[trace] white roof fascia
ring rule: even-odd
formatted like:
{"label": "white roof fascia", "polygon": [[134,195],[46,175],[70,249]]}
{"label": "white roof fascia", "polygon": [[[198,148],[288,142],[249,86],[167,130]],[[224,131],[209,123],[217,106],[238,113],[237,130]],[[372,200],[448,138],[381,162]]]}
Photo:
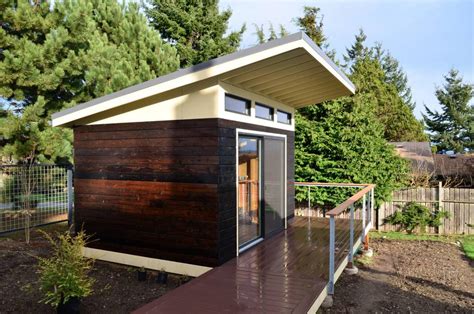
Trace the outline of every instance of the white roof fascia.
{"label": "white roof fascia", "polygon": [[303,48],[321,64],[350,91],[354,93],[355,87],[344,74],[321,50],[306,34],[301,32],[283,38],[274,40],[254,47],[243,50],[221,57],[150,80],[98,98],[90,101],[59,112],[52,115],[52,126],[58,126],[65,125],[77,120],[102,112],[122,106],[135,101],[149,97],[220,75],[247,65],[299,48]]}

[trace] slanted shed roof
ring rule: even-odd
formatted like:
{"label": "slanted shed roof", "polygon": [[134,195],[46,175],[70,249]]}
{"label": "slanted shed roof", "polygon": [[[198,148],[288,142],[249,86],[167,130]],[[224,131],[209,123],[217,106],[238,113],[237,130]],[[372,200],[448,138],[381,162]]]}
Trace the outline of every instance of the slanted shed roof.
{"label": "slanted shed roof", "polygon": [[213,79],[230,84],[275,100],[295,108],[299,108],[331,99],[355,93],[355,87],[344,74],[321,50],[308,36],[302,32],[246,49],[159,77],[155,79],[123,89],[119,91],[53,114],[53,126],[70,125],[75,121],[90,116],[148,97],[167,92],[206,80]]}

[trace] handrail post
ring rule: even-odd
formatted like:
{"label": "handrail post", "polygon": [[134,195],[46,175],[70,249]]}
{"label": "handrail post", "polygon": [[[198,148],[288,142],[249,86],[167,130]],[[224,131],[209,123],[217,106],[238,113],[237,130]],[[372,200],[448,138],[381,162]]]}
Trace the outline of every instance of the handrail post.
{"label": "handrail post", "polygon": [[353,264],[353,260],[354,242],[354,205],[351,205],[350,208],[350,221],[349,219],[350,227],[350,235],[349,248],[348,263],[350,268],[352,268]]}
{"label": "handrail post", "polygon": [[308,217],[310,217],[311,204],[310,197],[310,188],[311,188],[308,184]]}
{"label": "handrail post", "polygon": [[364,241],[365,233],[366,212],[368,206],[367,202],[368,202],[366,195],[367,196],[366,194],[363,195],[362,208],[362,226],[361,243],[365,242]]}
{"label": "handrail post", "polygon": [[330,225],[329,232],[330,232],[329,237],[329,285],[328,294],[333,296],[334,292],[334,282],[335,260],[335,219],[334,215],[331,215],[329,221]]}
{"label": "handrail post", "polygon": [[369,221],[372,222],[371,217],[372,219],[372,214],[374,210],[375,198],[375,192],[373,187],[370,192],[371,198],[371,205],[369,211]]}

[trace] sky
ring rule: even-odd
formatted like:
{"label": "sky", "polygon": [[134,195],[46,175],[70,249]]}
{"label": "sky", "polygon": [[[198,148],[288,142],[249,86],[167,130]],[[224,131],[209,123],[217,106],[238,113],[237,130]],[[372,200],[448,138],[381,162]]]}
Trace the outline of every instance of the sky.
{"label": "sky", "polygon": [[244,22],[247,26],[247,30],[243,37],[242,48],[250,47],[257,43],[254,24],[263,25],[267,29],[270,22],[276,27],[281,24],[291,33],[299,31],[292,20],[302,14],[304,5],[318,6],[324,16],[324,31],[332,48],[336,50],[340,59],[347,48],[353,43],[355,35],[361,27],[367,35],[367,41],[370,45],[379,41],[400,63],[407,75],[414,99],[416,103],[415,114],[420,119],[425,103],[429,108],[439,110],[440,106],[434,94],[436,88],[444,83],[443,76],[452,68],[456,68],[467,82],[474,83],[474,0],[343,0],[315,0],[311,1],[295,0],[220,0],[221,9],[231,8],[233,12],[229,25],[230,29],[239,29]]}

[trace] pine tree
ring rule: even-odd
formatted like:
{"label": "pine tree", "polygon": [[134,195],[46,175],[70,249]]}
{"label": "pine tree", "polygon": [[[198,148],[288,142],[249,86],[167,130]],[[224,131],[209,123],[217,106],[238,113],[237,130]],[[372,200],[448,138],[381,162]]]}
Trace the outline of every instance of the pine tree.
{"label": "pine tree", "polygon": [[0,52],[0,95],[10,106],[8,117],[1,127],[2,137],[8,142],[2,149],[2,154],[10,156],[19,161],[33,158],[39,161],[49,161],[70,160],[72,152],[70,148],[71,132],[65,129],[51,129],[49,121],[52,113],[152,78],[165,74],[178,68],[178,60],[175,49],[162,41],[159,35],[149,27],[137,4],[120,5],[116,0],[69,0],[57,1],[52,5],[46,2],[12,1],[1,0],[0,5],[0,44],[2,48]]}
{"label": "pine tree", "polygon": [[[405,161],[396,155],[393,146],[389,145],[384,137],[384,127],[377,114],[378,99],[379,95],[375,92],[379,84],[383,84],[384,73],[377,61],[371,60],[369,54],[369,49],[363,44],[365,40],[365,34],[361,31],[357,38],[350,55],[351,64],[349,68],[353,73],[350,77],[355,83],[357,87],[356,95],[314,105],[298,110],[296,117],[295,144],[295,176],[298,181],[349,182],[363,183],[370,182],[377,184],[376,196],[379,201],[388,199],[392,191],[401,185],[405,181],[408,169]],[[329,47],[322,28],[322,21],[318,18],[319,8],[305,8],[305,17],[297,19],[302,30],[306,32],[317,44],[325,50]],[[318,189],[314,194],[313,201],[336,204],[346,198],[347,194],[342,190],[337,192]],[[369,76],[364,79],[358,73],[375,74],[375,79]],[[306,193],[297,193],[297,199],[301,200],[306,197]]]}
{"label": "pine tree", "polygon": [[406,73],[405,73],[398,60],[391,55],[387,50],[382,49],[382,46],[379,42],[374,48],[375,52],[375,56],[379,61],[385,74],[385,82],[395,87],[399,95],[405,104],[413,111],[416,105],[413,100],[411,89],[408,84],[408,78]]}
{"label": "pine tree", "polygon": [[232,14],[230,8],[219,13],[218,0],[148,0],[147,5],[143,7],[149,19],[154,28],[160,33],[162,38],[175,46],[179,54],[181,67],[186,67],[206,61],[210,59],[236,51],[239,47],[242,35],[245,30],[245,25],[242,26],[240,30],[231,32],[227,36],[228,22]]}
{"label": "pine tree", "polygon": [[255,33],[253,33],[257,36],[257,40],[259,44],[261,44],[275,39],[284,37],[288,35],[288,31],[286,29],[283,25],[279,25],[279,32],[276,31],[272,23],[269,23],[268,32],[269,30],[269,35],[266,35],[263,25],[260,25],[254,24],[255,29]]}
{"label": "pine tree", "polygon": [[335,51],[329,49],[329,44],[326,37],[323,32],[323,22],[324,16],[320,15],[320,8],[315,7],[311,6],[303,6],[303,16],[298,18],[294,19],[295,24],[311,38],[331,59],[335,59]]}
{"label": "pine tree", "polygon": [[447,150],[453,150],[456,152],[461,153],[467,150],[471,151],[474,150],[474,106],[471,102],[474,96],[474,85],[468,83],[464,83],[462,78],[457,70],[451,69],[448,74],[444,77],[446,82],[442,88],[437,88],[435,94],[441,106],[441,112],[435,111],[430,109],[425,105],[426,114],[423,117],[430,135],[431,141],[435,144],[438,151]]}
{"label": "pine tree", "polygon": [[398,75],[406,79],[403,72],[398,65],[398,61],[387,52],[382,49],[380,43],[373,47],[369,47],[365,44],[367,37],[362,29],[355,37],[355,41],[351,48],[347,49],[344,59],[346,63],[346,68],[350,73],[350,77],[357,87],[357,93],[369,93],[375,95],[374,102],[370,104],[376,115],[377,119],[384,127],[384,138],[389,141],[425,141],[427,138],[423,131],[423,126],[421,122],[416,119],[411,108],[411,103],[407,103],[407,85],[403,86],[403,82],[399,81]]}
{"label": "pine tree", "polygon": [[366,42],[367,37],[363,30],[364,29],[359,29],[359,33],[355,37],[355,41],[350,48],[346,49],[346,54],[343,58],[346,63],[344,66],[348,71],[353,71],[355,70],[350,67],[353,66],[360,60],[366,58],[370,55],[370,49],[366,45],[365,40]]}

